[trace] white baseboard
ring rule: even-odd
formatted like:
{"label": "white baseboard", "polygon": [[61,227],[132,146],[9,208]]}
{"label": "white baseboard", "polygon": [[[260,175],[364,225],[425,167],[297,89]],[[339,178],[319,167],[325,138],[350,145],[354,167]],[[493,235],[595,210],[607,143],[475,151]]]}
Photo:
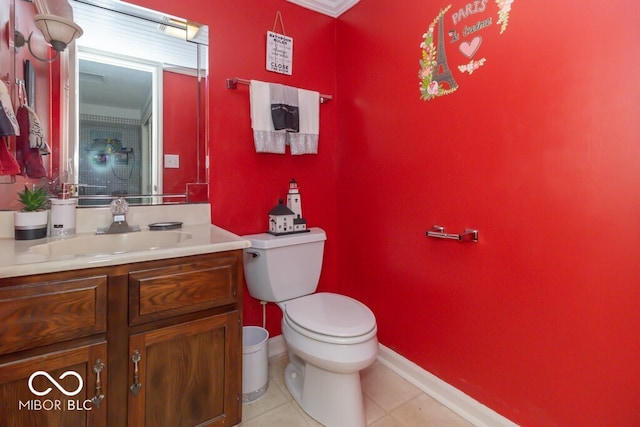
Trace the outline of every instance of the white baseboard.
{"label": "white baseboard", "polygon": [[[380,343],[378,355],[378,361],[421,390],[477,427],[518,427],[516,424],[499,414],[407,359]],[[268,358],[281,355],[288,351],[282,334],[268,339]]]}
{"label": "white baseboard", "polygon": [[474,425],[480,427],[494,427],[498,426],[511,427],[518,427],[516,424],[454,387],[407,359],[385,346],[380,344],[377,360],[436,400]]}

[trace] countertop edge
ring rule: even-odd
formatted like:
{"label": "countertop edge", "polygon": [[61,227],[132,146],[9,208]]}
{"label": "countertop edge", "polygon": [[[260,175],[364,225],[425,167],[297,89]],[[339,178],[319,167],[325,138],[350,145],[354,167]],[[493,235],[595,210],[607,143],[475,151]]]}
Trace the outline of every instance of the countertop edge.
{"label": "countertop edge", "polygon": [[[63,257],[55,259],[47,259],[43,255],[43,259],[32,262],[14,263],[6,262],[0,265],[0,278],[8,278],[65,271],[70,271],[91,268],[102,267],[149,261],[237,250],[247,248],[251,246],[249,241],[217,226],[209,224],[185,227],[184,231],[209,231],[211,236],[208,242],[194,239],[193,244],[185,245],[179,245],[160,249],[85,257]],[[7,244],[14,239],[0,239],[0,243]],[[40,239],[37,243],[43,243]]]}

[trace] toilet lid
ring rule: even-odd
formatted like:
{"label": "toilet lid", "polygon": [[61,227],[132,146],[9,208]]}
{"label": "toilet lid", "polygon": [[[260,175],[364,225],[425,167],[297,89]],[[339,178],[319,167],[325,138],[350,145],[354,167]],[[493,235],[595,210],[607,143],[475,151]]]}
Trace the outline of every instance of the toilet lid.
{"label": "toilet lid", "polygon": [[366,306],[360,302],[347,296],[330,293],[317,293],[285,302],[285,314],[289,320],[303,328],[313,332],[329,336],[340,337],[354,337],[370,333],[376,326],[376,321],[373,312]]}

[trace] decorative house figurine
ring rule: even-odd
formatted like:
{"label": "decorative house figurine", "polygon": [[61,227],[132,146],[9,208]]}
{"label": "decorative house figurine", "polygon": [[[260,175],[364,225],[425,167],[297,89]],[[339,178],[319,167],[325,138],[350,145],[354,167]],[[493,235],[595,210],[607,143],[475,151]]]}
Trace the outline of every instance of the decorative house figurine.
{"label": "decorative house figurine", "polygon": [[280,199],[278,204],[269,212],[269,233],[274,235],[289,234],[294,232],[294,225],[295,213],[285,206],[282,199]]}
{"label": "decorative house figurine", "polygon": [[294,179],[292,179],[289,184],[289,189],[287,195],[287,207],[293,212],[295,216],[294,221],[294,231],[299,232],[305,231],[307,227],[306,222],[302,215],[301,196],[299,190],[297,181]]}

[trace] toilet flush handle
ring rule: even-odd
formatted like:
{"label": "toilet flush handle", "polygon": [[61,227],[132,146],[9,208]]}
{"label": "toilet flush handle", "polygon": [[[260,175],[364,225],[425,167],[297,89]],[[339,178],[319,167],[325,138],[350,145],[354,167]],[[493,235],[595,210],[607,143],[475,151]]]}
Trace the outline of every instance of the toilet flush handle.
{"label": "toilet flush handle", "polygon": [[253,259],[254,258],[259,257],[260,255],[260,253],[258,252],[246,250],[245,253],[251,255]]}

